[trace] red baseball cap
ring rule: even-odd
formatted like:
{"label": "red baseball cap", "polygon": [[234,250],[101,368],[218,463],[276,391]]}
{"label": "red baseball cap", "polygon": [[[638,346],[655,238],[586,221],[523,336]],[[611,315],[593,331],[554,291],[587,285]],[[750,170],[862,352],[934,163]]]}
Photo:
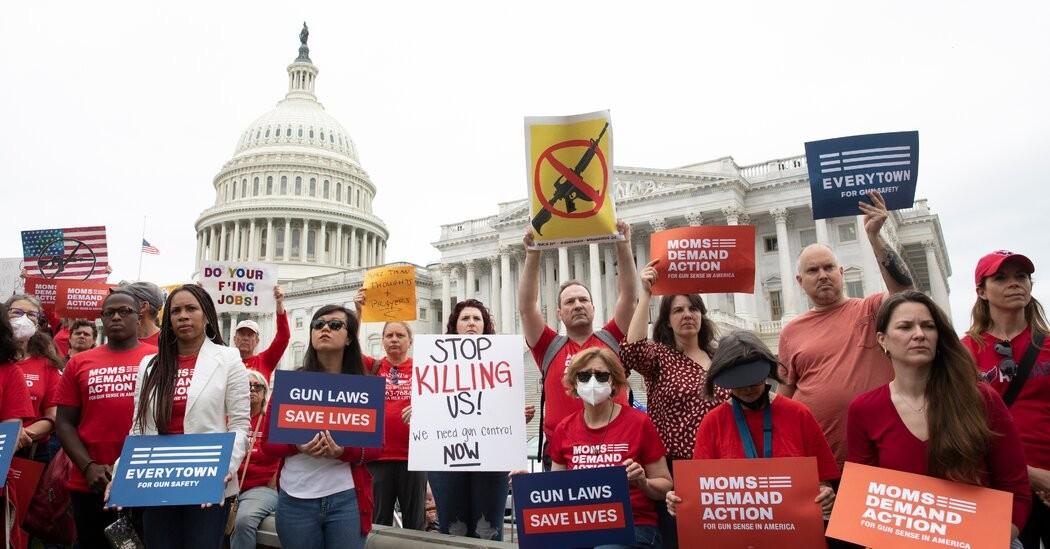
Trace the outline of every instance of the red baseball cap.
{"label": "red baseball cap", "polygon": [[997,272],[1005,261],[1016,258],[1020,265],[1030,274],[1034,272],[1035,268],[1033,263],[1028,257],[1005,250],[998,250],[984,256],[978,261],[975,273],[975,285],[979,286],[985,277],[990,276]]}

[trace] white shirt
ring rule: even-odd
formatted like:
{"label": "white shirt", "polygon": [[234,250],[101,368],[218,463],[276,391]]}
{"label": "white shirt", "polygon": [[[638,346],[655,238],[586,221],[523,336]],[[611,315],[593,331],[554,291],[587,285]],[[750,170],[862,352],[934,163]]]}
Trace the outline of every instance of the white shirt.
{"label": "white shirt", "polygon": [[291,496],[302,499],[312,499],[324,497],[351,489],[355,487],[350,464],[336,459],[314,457],[304,454],[296,454],[285,458],[280,475],[280,488]]}

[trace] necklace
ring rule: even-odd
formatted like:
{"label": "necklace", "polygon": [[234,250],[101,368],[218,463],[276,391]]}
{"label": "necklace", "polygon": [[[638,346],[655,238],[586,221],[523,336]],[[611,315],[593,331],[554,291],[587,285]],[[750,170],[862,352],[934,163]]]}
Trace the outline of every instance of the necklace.
{"label": "necklace", "polygon": [[896,395],[898,402],[904,407],[909,410],[913,411],[914,413],[921,414],[926,410],[928,403],[925,398],[925,396],[921,397],[918,400],[922,403],[920,407],[915,407],[912,403],[908,402],[903,394],[898,391]]}

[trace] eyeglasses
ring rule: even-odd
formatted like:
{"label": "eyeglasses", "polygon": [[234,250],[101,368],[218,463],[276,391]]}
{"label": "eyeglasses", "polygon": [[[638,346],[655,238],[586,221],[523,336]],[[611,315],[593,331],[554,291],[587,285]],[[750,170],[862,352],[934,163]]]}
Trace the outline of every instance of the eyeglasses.
{"label": "eyeglasses", "polygon": [[331,331],[338,331],[343,329],[346,324],[343,320],[335,319],[327,320],[321,319],[317,319],[311,322],[311,328],[314,330],[321,330],[327,325]]}
{"label": "eyeglasses", "polygon": [[249,385],[249,387],[251,392],[264,392],[266,388],[264,385],[255,383],[253,383]]}
{"label": "eyeglasses", "polygon": [[589,382],[592,376],[600,383],[605,383],[609,381],[611,377],[611,372],[578,371],[575,376],[577,381],[581,383],[585,383]]}
{"label": "eyeglasses", "polygon": [[38,323],[42,321],[45,317],[43,313],[36,311],[29,311],[19,308],[13,308],[8,308],[8,315],[9,319],[19,318],[24,316],[28,316],[33,319]]}
{"label": "eyeglasses", "polygon": [[122,318],[137,314],[137,311],[129,307],[120,307],[116,308],[109,308],[105,309],[101,312],[101,316],[105,318],[110,319],[118,315]]}
{"label": "eyeglasses", "polygon": [[1003,357],[997,367],[1002,376],[1010,381],[1018,372],[1018,365],[1013,359],[1013,354],[1012,347],[1009,341],[998,341],[994,347],[996,353]]}

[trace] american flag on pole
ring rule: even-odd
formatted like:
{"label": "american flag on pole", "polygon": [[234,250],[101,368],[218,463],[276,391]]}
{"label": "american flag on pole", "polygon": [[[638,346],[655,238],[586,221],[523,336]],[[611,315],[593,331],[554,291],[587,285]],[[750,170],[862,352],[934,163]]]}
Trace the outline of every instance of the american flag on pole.
{"label": "american flag on pole", "polygon": [[105,227],[101,226],[88,227],[64,228],[21,231],[23,250],[23,266],[27,277],[34,277],[87,280],[103,280],[107,279],[108,255]]}
{"label": "american flag on pole", "polygon": [[152,245],[146,240],[142,238],[142,253],[152,254],[155,255],[159,255],[159,249]]}

